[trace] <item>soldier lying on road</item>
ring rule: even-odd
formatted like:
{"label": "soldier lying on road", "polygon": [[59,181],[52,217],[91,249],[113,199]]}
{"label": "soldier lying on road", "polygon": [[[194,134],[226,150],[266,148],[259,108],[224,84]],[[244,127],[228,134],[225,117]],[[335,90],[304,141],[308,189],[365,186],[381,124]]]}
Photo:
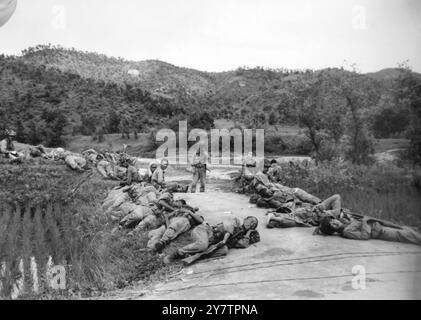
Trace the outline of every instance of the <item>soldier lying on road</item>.
{"label": "soldier lying on road", "polygon": [[202,219],[202,222],[192,230],[191,234],[193,242],[183,247],[178,249],[173,253],[164,258],[164,262],[167,264],[177,259],[184,259],[185,262],[190,264],[200,258],[207,257],[217,257],[226,255],[231,248],[245,248],[254,243],[260,241],[260,237],[256,229],[258,224],[257,218],[252,216],[245,218],[242,225],[239,218],[234,216],[228,220],[218,224],[215,226],[211,226]]}
{"label": "soldier lying on road", "polygon": [[183,207],[174,210],[168,218],[168,226],[161,226],[160,228],[153,230],[148,234],[150,239],[147,246],[152,249],[160,253],[166,245],[170,242],[177,238],[181,234],[190,230],[203,222],[203,218],[199,215],[195,213],[195,211],[183,206]]}
{"label": "soldier lying on road", "polygon": [[331,216],[326,216],[321,220],[320,227],[316,229],[315,234],[332,235],[337,233],[342,237],[350,239],[363,240],[375,239],[416,244],[417,245],[421,245],[421,234],[411,228],[404,226],[395,226],[385,221],[371,217],[365,216],[360,220],[356,219],[352,219],[349,221],[343,221],[343,219],[338,219]]}
{"label": "soldier lying on road", "polygon": [[339,217],[341,213],[341,199],[340,195],[334,195],[315,205],[313,205],[306,203],[301,204],[301,206],[297,208],[294,201],[287,203],[273,211],[268,212],[266,224],[267,228],[278,228],[301,227],[307,227],[318,226],[322,218],[328,215],[335,217]]}

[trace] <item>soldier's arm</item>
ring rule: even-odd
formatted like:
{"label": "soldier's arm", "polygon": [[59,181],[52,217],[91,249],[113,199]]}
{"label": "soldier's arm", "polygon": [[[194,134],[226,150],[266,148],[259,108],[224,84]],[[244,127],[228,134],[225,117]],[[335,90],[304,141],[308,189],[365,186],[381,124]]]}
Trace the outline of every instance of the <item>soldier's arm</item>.
{"label": "soldier's arm", "polygon": [[170,206],[167,201],[163,200],[159,200],[158,203],[160,206],[168,210],[169,211],[175,211],[176,209]]}
{"label": "soldier's arm", "polygon": [[246,248],[250,246],[250,235],[252,231],[253,230],[248,230],[246,234],[235,243],[234,247],[237,248]]}
{"label": "soldier's arm", "polygon": [[229,232],[226,232],[224,235],[224,237],[222,241],[221,242],[221,243],[226,244],[226,243],[228,240],[230,236],[231,236],[233,235]]}
{"label": "soldier's arm", "polygon": [[202,224],[204,222],[204,218],[201,216],[197,214],[192,211],[189,211],[188,214],[197,222],[195,223]]}

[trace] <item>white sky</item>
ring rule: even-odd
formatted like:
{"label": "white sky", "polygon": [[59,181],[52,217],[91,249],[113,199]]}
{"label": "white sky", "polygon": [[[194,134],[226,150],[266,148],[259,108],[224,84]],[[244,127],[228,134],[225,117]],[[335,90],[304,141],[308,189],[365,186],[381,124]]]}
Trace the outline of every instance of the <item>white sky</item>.
{"label": "white sky", "polygon": [[17,54],[29,46],[49,43],[126,58],[132,60],[159,59],[176,65],[209,71],[232,70],[239,66],[254,66],[319,69],[325,67],[346,66],[355,63],[360,71],[369,72],[388,67],[396,67],[397,63],[409,59],[409,65],[416,71],[421,72],[421,1],[417,0],[209,0],[119,0],[18,0],[18,6],[13,16],[0,30],[0,53]]}

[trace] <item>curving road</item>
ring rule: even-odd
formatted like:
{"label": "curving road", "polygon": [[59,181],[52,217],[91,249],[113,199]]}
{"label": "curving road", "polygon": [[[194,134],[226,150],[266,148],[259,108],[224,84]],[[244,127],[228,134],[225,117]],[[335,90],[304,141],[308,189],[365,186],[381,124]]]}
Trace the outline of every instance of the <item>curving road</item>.
{"label": "curving road", "polygon": [[156,284],[147,290],[141,287],[120,292],[113,298],[120,299],[421,299],[421,247],[413,245],[387,242],[377,240],[365,241],[357,241],[334,237],[312,236],[313,228],[266,229],[263,224],[265,217],[265,211],[249,204],[247,196],[210,189],[206,194],[179,194],[192,205],[200,207],[200,212],[210,223],[218,221],[219,217],[233,213],[243,218],[249,215],[258,216],[260,224],[258,228],[261,235],[261,242],[247,249],[231,250],[228,256],[223,259],[202,261],[190,267],[185,268],[177,275],[168,281]]}

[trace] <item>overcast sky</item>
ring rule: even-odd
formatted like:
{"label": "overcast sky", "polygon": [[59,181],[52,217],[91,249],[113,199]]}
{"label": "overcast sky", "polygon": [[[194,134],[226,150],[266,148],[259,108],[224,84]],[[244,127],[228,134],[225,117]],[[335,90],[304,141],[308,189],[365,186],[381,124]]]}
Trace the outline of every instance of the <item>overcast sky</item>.
{"label": "overcast sky", "polygon": [[49,43],[126,58],[132,60],[159,59],[176,65],[208,71],[232,70],[239,66],[255,66],[317,69],[327,67],[348,66],[355,62],[360,71],[369,72],[388,67],[396,67],[398,63],[409,59],[409,65],[416,71],[421,72],[421,1],[417,0],[256,0],[157,0],[151,1],[133,0],[18,0],[17,9],[9,21],[0,28],[0,53],[17,54],[29,46]]}

